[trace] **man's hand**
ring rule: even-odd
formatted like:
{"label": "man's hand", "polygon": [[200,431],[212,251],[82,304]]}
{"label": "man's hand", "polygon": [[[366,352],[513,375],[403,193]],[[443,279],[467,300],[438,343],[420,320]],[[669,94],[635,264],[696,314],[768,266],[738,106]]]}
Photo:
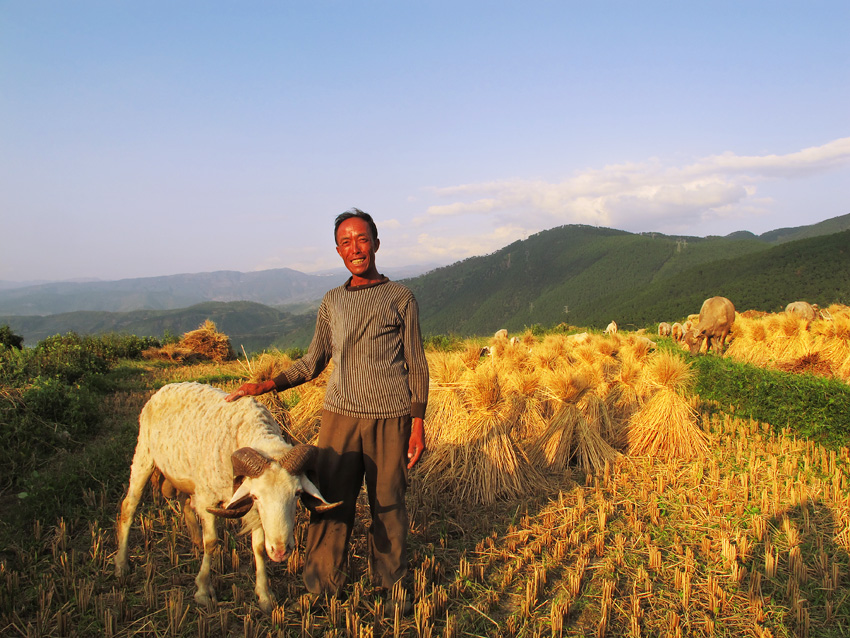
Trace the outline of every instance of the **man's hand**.
{"label": "man's hand", "polygon": [[406,468],[411,469],[416,465],[425,449],[424,420],[421,418],[415,418],[412,420],[410,440],[409,438],[408,456],[409,462]]}
{"label": "man's hand", "polygon": [[257,396],[275,389],[276,387],[273,380],[269,380],[259,383],[245,383],[236,390],[225,397],[225,401],[230,402],[234,401],[244,396]]}

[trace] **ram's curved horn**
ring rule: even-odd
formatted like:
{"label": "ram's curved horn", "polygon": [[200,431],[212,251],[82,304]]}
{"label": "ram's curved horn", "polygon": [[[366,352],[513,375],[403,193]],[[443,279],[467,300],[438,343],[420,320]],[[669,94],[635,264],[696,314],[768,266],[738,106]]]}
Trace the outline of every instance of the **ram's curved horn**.
{"label": "ram's curved horn", "polygon": [[301,474],[312,466],[318,453],[318,449],[315,445],[299,444],[291,449],[280,461],[281,466],[294,476]]}
{"label": "ram's curved horn", "polygon": [[255,478],[261,475],[269,464],[270,460],[265,456],[253,448],[246,447],[235,450],[231,455],[234,476],[245,476]]}
{"label": "ram's curved horn", "polygon": [[253,500],[249,494],[237,501],[232,503],[225,507],[207,507],[206,510],[216,516],[227,518],[240,518],[246,515],[253,506]]}

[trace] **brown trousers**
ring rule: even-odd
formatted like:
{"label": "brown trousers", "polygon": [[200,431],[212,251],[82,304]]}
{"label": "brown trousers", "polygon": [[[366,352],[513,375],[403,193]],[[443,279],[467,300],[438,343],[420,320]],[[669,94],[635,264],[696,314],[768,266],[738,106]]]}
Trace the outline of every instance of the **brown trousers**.
{"label": "brown trousers", "polygon": [[337,593],[348,581],[348,554],[350,538],[355,519],[357,499],[365,477],[368,498],[372,519],[368,532],[368,540],[374,585],[388,589],[407,573],[407,542],[408,520],[405,501],[407,486],[407,453],[411,423],[410,416],[388,419],[359,419],[323,411],[318,441],[319,452],[315,476],[320,491],[329,502],[343,501],[341,505],[325,513],[311,513],[306,542],[306,554],[303,575],[306,588],[313,593]]}

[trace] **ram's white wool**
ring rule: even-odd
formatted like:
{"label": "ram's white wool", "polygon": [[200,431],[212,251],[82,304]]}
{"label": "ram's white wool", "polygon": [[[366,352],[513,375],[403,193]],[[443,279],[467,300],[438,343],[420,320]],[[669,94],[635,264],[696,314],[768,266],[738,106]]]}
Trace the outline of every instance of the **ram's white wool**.
{"label": "ram's white wool", "polygon": [[[180,492],[191,495],[191,506],[203,524],[204,557],[197,579],[196,601],[207,604],[216,600],[210,580],[211,554],[217,542],[215,516],[207,508],[221,509],[245,496],[253,499],[252,545],[256,566],[256,592],[262,609],[269,612],[276,604],[268,589],[263,550],[273,561],[285,560],[292,547],[296,496],[303,490],[323,500],[315,486],[301,474],[292,474],[280,464],[294,448],[281,437],[279,426],[266,407],[249,397],[227,403],[225,391],[197,383],[178,383],[165,386],[150,399],[141,412],[138,441],[132,466],[128,493],[122,504],[118,525],[118,551],[116,555],[116,573],[120,578],[128,572],[128,535],[141,494],[155,467]],[[260,468],[256,475],[246,475],[235,495],[234,490],[234,470],[232,454],[242,448],[257,454]]]}

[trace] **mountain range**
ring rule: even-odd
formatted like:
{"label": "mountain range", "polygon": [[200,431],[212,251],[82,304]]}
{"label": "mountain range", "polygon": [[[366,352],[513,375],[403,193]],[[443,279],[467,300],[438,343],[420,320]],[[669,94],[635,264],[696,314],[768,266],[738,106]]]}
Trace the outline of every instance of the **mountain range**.
{"label": "mountain range", "polygon": [[[718,294],[730,297],[739,309],[778,310],[797,298],[826,305],[833,302],[850,303],[850,214],[812,225],[774,230],[760,235],[740,231],[724,237],[685,237],[574,225],[553,228],[513,243],[489,255],[471,258],[405,279],[401,272],[386,274],[411,286],[419,302],[424,334],[485,335],[502,327],[515,332],[536,325],[550,326],[561,323],[600,328],[613,319],[624,326],[641,326],[698,312],[702,299]],[[210,318],[239,346],[251,349],[305,347],[309,342],[318,302],[325,291],[343,282],[347,273],[308,275],[288,268],[248,273],[227,271],[114,281],[58,282],[0,290],[0,325],[7,324],[30,345],[49,335],[71,331],[86,334],[118,332],[152,336],[183,333]]]}

